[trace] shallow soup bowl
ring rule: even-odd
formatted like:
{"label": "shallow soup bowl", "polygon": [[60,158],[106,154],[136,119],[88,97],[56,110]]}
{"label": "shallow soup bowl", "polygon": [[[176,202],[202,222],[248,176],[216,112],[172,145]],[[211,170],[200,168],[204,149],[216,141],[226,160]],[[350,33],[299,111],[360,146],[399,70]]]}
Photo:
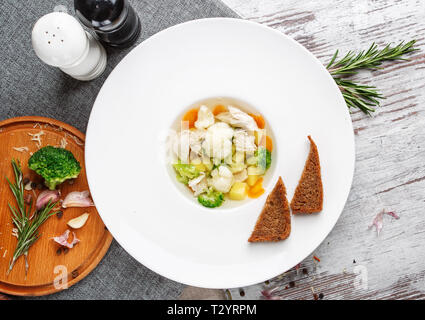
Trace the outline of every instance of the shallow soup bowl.
{"label": "shallow soup bowl", "polygon": [[[162,31],[137,46],[120,62],[107,79],[97,97],[89,121],[85,154],[88,180],[93,199],[104,222],[120,245],[142,264],[154,271],[173,280],[198,287],[225,288],[245,286],[265,281],[290,269],[311,253],[325,238],[332,229],[343,210],[351,185],[354,168],[354,140],[350,117],[342,96],[332,78],[318,60],[299,43],[279,32],[255,23],[237,19],[214,18],[187,22]],[[272,165],[264,179],[265,192],[260,198],[241,201],[226,201],[223,206],[211,209],[200,206],[184,186],[177,182],[165,149],[167,136],[188,109],[198,102],[210,98],[238,100],[245,111],[262,114],[273,139]],[[324,198],[323,211],[317,214],[292,216],[292,232],[288,240],[272,243],[247,243],[267,196],[279,177],[283,178],[290,201],[302,172],[309,149],[308,135],[312,136],[318,147],[321,161]]]}

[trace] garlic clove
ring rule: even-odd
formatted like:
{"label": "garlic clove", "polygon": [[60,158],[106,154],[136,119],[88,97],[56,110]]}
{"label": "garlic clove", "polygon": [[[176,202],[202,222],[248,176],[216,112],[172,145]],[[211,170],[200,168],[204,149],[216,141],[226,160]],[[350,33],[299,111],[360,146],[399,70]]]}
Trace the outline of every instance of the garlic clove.
{"label": "garlic clove", "polygon": [[84,225],[88,219],[89,215],[88,213],[85,213],[75,218],[68,221],[67,225],[74,229],[78,229],[84,226]]}
{"label": "garlic clove", "polygon": [[36,209],[38,210],[44,207],[45,206],[51,201],[52,203],[58,201],[60,198],[60,192],[57,190],[45,190],[38,195],[36,202]]}
{"label": "garlic clove", "polygon": [[94,206],[94,202],[90,199],[90,195],[89,191],[84,191],[80,192],[76,191],[73,191],[68,194],[65,198],[62,204],[63,209],[64,208],[71,207],[87,207]]}
{"label": "garlic clove", "polygon": [[32,189],[31,184],[33,183],[30,181],[25,185],[24,189],[27,191],[31,191]]}

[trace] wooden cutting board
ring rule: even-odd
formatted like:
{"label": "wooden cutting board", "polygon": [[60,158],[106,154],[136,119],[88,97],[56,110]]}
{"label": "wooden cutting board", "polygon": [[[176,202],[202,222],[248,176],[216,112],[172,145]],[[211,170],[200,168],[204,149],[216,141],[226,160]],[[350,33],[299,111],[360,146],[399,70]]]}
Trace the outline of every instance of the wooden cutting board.
{"label": "wooden cutting board", "polygon": [[[0,292],[15,295],[32,296],[49,294],[60,291],[75,284],[89,274],[97,265],[106,253],[113,238],[102,221],[95,207],[62,209],[63,213],[62,219],[55,216],[50,217],[40,228],[41,237],[30,249],[28,254],[29,272],[25,277],[25,262],[23,256],[18,260],[9,275],[5,275],[7,270],[17,242],[17,238],[11,234],[13,227],[8,202],[16,206],[15,200],[4,177],[14,180],[11,164],[11,158],[20,159],[24,176],[29,177],[31,181],[42,182],[41,178],[27,168],[27,162],[32,153],[36,151],[39,147],[36,141],[32,141],[29,133],[34,134],[43,131],[41,138],[41,145],[63,146],[72,152],[81,165],[82,170],[78,178],[72,184],[66,181],[59,187],[62,200],[70,191],[80,191],[89,190],[85,171],[84,150],[84,134],[73,127],[57,120],[41,117],[30,116],[9,119],[0,122]],[[60,235],[67,229],[74,231],[81,242],[67,252],[57,253],[59,246],[50,238]],[[73,230],[67,226],[67,221],[86,212],[90,215],[85,225],[81,229]],[[13,148],[27,147],[28,151],[18,151]],[[24,191],[31,194],[34,198],[34,191]],[[41,192],[35,189],[36,196]]]}

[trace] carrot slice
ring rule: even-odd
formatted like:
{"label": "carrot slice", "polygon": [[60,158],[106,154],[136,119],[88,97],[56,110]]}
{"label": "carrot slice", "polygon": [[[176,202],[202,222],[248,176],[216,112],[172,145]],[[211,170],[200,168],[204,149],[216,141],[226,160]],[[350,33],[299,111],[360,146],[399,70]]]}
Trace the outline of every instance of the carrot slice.
{"label": "carrot slice", "polygon": [[259,145],[264,147],[271,152],[272,152],[273,147],[273,143],[271,138],[268,136],[263,136]]}
{"label": "carrot slice", "polygon": [[265,190],[264,189],[262,186],[263,177],[257,180],[257,181],[248,191],[248,196],[251,198],[257,198],[263,194]]}
{"label": "carrot slice", "polygon": [[248,197],[251,198],[257,198],[261,196],[265,191],[263,188],[260,188],[260,189],[254,192],[255,191],[249,190],[248,191]]}
{"label": "carrot slice", "polygon": [[197,120],[198,114],[198,109],[200,108],[195,108],[185,112],[187,113],[183,116],[182,121],[187,121],[189,126],[189,128],[194,128],[194,125]]}
{"label": "carrot slice", "polygon": [[265,122],[264,118],[260,115],[257,115],[249,113],[249,114],[256,122],[259,129],[264,129],[265,127]]}
{"label": "carrot slice", "polygon": [[273,144],[272,139],[268,136],[264,137],[266,138],[266,149],[270,151],[271,152],[272,152],[273,146]]}
{"label": "carrot slice", "polygon": [[261,196],[265,191],[266,190],[262,189],[256,193],[251,193],[253,192],[248,191],[248,197],[251,198],[257,198]]}
{"label": "carrot slice", "polygon": [[213,110],[213,112],[214,116],[215,116],[223,112],[226,112],[227,110],[227,108],[225,106],[221,105],[216,105]]}

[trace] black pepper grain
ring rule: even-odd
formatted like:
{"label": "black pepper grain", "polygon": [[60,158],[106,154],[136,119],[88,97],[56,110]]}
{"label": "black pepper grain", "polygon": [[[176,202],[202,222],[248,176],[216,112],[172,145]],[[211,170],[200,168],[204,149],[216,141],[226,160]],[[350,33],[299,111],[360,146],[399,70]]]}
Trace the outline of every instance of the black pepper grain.
{"label": "black pepper grain", "polygon": [[33,182],[31,182],[31,187],[32,189],[36,189],[37,185],[37,183]]}
{"label": "black pepper grain", "polygon": [[289,287],[292,288],[295,286],[295,282],[294,281],[290,281],[289,283]]}
{"label": "black pepper grain", "polygon": [[308,269],[307,268],[303,268],[302,271],[303,274],[306,275],[308,274]]}
{"label": "black pepper grain", "polygon": [[63,211],[60,210],[56,212],[56,215],[58,219],[62,218],[63,214]]}
{"label": "black pepper grain", "polygon": [[63,248],[59,247],[56,252],[57,255],[60,255],[62,253],[62,249]]}
{"label": "black pepper grain", "polygon": [[68,247],[64,247],[63,250],[64,254],[67,254],[69,252],[69,248]]}
{"label": "black pepper grain", "polygon": [[324,294],[323,293],[319,293],[319,299],[323,299],[324,298]]}

